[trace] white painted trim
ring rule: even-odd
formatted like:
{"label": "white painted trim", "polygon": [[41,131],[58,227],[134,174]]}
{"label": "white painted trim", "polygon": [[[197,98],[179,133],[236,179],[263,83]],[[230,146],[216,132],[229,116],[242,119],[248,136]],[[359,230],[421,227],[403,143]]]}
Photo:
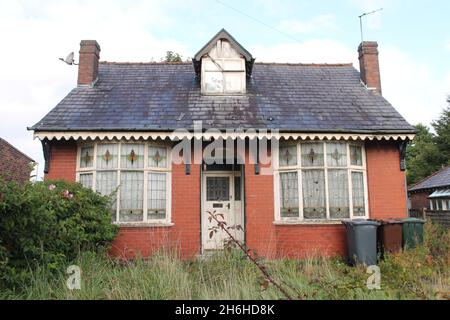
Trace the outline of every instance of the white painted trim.
{"label": "white painted trim", "polygon": [[272,132],[232,132],[228,133],[210,132],[153,132],[138,131],[134,132],[104,131],[100,132],[92,131],[34,131],[34,137],[42,140],[46,139],[67,140],[80,140],[84,141],[89,140],[141,140],[162,140],[166,139],[178,141],[185,138],[190,139],[194,138],[199,139],[217,139],[221,138],[226,139],[242,139],[247,138],[252,139],[256,138],[260,139],[267,138],[265,139],[306,140],[343,140],[347,141],[382,140],[392,140],[396,141],[413,140],[416,134],[356,134],[334,133],[294,133]]}
{"label": "white painted trim", "polygon": [[[326,141],[322,141],[324,145],[323,149],[324,153],[324,165],[321,167],[303,167],[301,161],[301,146],[302,142],[297,143],[297,166],[279,167],[279,149],[273,150],[273,156],[274,184],[274,224],[280,225],[287,224],[317,224],[338,221],[335,223],[340,223],[338,219],[331,219],[329,209],[328,173],[328,170],[333,169],[347,170],[348,180],[350,218],[354,219],[353,212],[352,189],[351,172],[363,172],[364,190],[365,216],[357,218],[366,218],[370,217],[368,201],[368,192],[367,171],[366,152],[364,143],[360,142],[353,142],[347,143],[347,166],[343,167],[328,166],[327,155],[327,148]],[[325,177],[326,219],[318,220],[310,220],[304,219],[303,204],[302,181],[302,174],[304,170],[314,170],[319,169],[324,171]],[[280,197],[280,172],[297,172],[298,177],[299,203],[299,218],[281,218]],[[361,147],[362,157],[362,166],[351,166],[350,145],[356,145]]]}
{"label": "white painted trim", "polygon": [[[117,179],[116,186],[118,187],[116,203],[116,224],[123,226],[137,225],[142,226],[171,226],[172,210],[172,181],[171,166],[172,162],[171,155],[171,146],[167,143],[160,142],[136,141],[137,144],[144,144],[144,164],[143,168],[137,169],[127,169],[121,168],[121,154],[122,144],[130,142],[128,141],[117,141],[113,142],[109,141],[98,141],[96,142],[89,142],[87,143],[79,142],[77,148],[76,173],[76,181],[80,181],[80,173],[93,173],[92,189],[96,191],[96,175],[98,171],[114,171],[117,175]],[[129,171],[142,172],[144,176],[143,205],[143,221],[130,223],[128,222],[119,222],[120,213],[121,173],[123,171]],[[148,210],[148,173],[164,173],[166,178],[166,218],[157,220],[147,220]],[[97,145],[104,143],[117,144],[118,153],[117,168],[113,169],[96,169],[97,159]],[[166,147],[166,167],[162,168],[148,167],[148,148],[151,146]],[[93,167],[89,168],[80,168],[80,160],[81,148],[86,146],[94,146],[93,163]]]}

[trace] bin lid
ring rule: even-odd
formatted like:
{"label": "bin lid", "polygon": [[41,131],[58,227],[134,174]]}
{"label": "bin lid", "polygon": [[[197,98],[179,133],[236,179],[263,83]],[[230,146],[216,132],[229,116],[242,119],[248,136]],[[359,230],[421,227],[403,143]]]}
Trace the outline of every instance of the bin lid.
{"label": "bin lid", "polygon": [[389,219],[379,220],[380,223],[384,225],[391,224],[403,224],[404,222],[403,220],[391,218],[392,219]]}
{"label": "bin lid", "polygon": [[381,223],[377,221],[373,220],[363,219],[355,219],[351,220],[347,219],[348,220],[342,220],[341,222],[345,225],[355,226],[359,226],[368,225],[377,226],[381,225]]}
{"label": "bin lid", "polygon": [[415,223],[426,223],[426,220],[424,220],[416,218],[404,218],[400,220],[404,222],[405,223],[410,223],[408,222]]}

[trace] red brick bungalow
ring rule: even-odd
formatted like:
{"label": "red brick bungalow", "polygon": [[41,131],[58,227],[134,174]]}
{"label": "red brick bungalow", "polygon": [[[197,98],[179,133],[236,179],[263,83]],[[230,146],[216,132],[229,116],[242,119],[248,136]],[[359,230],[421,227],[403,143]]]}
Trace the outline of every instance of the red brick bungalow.
{"label": "red brick bungalow", "polygon": [[244,231],[234,230],[236,237],[265,257],[298,257],[316,253],[329,256],[346,253],[345,231],[339,220],[347,218],[407,217],[404,163],[405,144],[414,137],[414,130],[381,95],[377,42],[364,42],[359,46],[360,73],[350,64],[322,64],[255,63],[255,59],[226,30],[221,30],[196,54],[191,63],[127,63],[99,62],[100,47],[96,41],[81,41],[78,85],[48,114],[30,129],[42,141],[46,163],[46,178],[77,181],[106,195],[119,186],[112,219],[121,227],[113,249],[114,254],[132,258],[137,252],[146,257],[164,245],[176,248],[182,257],[187,258],[222,247],[223,234],[218,233],[209,238],[208,210],[222,213],[229,224],[242,226]]}

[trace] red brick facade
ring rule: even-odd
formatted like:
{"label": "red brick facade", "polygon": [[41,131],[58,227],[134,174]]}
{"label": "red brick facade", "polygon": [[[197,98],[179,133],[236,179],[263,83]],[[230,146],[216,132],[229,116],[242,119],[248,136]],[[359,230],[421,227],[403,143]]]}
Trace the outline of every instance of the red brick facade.
{"label": "red brick facade", "polygon": [[[246,243],[248,247],[256,250],[260,255],[272,258],[285,256],[290,257],[301,257],[318,254],[327,256],[342,255],[346,252],[345,228],[339,224],[322,224],[278,225],[274,223],[274,190],[273,175],[256,175],[254,165],[250,164],[247,158],[244,170]],[[201,165],[191,165],[190,175],[186,175],[185,166],[172,164],[172,226],[154,227],[122,227],[111,251],[113,255],[130,258],[136,255],[147,256],[164,247],[175,249],[182,258],[190,258],[201,252]],[[400,169],[400,155],[396,142],[366,142],[366,149],[368,193],[370,218],[376,219],[407,216],[405,174]],[[46,178],[56,179],[75,180],[76,160],[76,144],[72,142],[59,142],[52,145],[50,171]],[[267,165],[260,168],[271,168]]]}
{"label": "red brick facade", "polygon": [[15,182],[23,183],[30,180],[30,175],[31,171],[30,163],[35,162],[30,158],[14,147],[6,141],[0,138],[0,177],[6,181],[17,181]]}

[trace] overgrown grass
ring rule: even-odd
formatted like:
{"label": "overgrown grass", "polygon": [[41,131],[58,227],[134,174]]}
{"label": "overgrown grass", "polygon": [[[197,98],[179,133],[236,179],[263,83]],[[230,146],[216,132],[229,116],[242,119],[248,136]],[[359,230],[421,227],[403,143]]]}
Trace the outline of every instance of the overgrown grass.
{"label": "overgrown grass", "polygon": [[[56,272],[43,269],[35,270],[32,283],[14,292],[3,288],[0,294],[0,298],[7,299],[220,299],[280,299],[284,297],[271,285],[265,290],[261,285],[263,279],[256,267],[238,251],[218,253],[208,258],[190,261],[180,261],[170,252],[162,252],[150,258],[124,262],[113,259],[104,254],[83,253],[75,262],[82,270],[82,290],[69,290],[65,285],[67,277],[63,270]],[[369,290],[366,286],[366,281],[369,276],[363,266],[349,267],[340,259],[329,259],[312,257],[301,260],[277,260],[264,262],[275,279],[284,285],[293,297],[304,299],[449,299],[450,277],[450,232],[427,223],[425,242],[423,246],[394,255],[388,255],[379,264],[381,271],[381,290]]]}

